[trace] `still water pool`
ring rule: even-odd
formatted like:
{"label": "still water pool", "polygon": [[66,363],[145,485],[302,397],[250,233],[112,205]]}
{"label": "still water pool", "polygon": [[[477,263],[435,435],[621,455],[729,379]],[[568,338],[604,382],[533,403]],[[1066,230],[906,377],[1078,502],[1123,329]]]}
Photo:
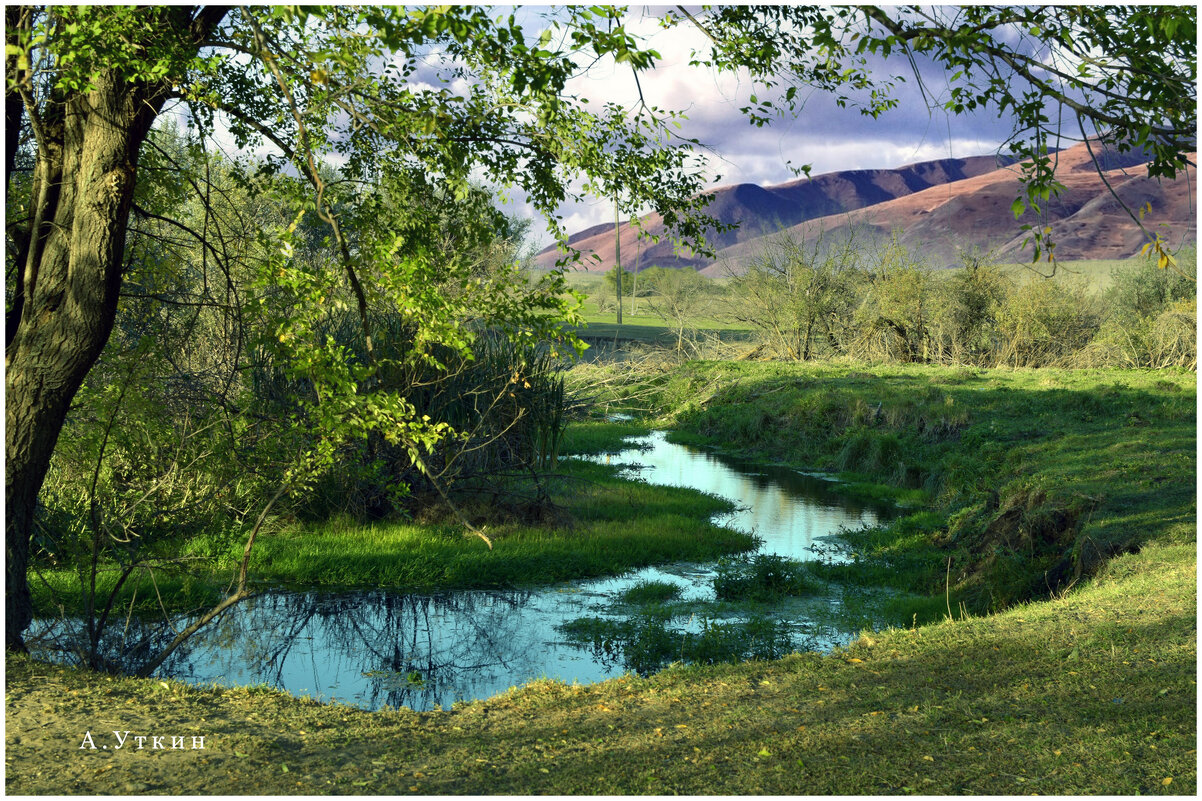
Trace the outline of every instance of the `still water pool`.
{"label": "still water pool", "polygon": [[[711,600],[714,566],[683,563],[643,569],[617,578],[583,581],[523,591],[466,591],[431,594],[410,594],[384,590],[341,594],[272,591],[243,602],[197,634],[159,669],[158,674],[198,684],[269,685],[296,695],[344,702],[369,709],[403,706],[419,710],[450,706],[455,701],[485,698],[540,677],[586,684],[626,672],[621,661],[569,640],[558,627],[575,618],[639,614],[614,602],[625,589],[650,580],[674,583],[684,600]],[[740,508],[717,522],[756,534],[762,540],[758,551],[804,561],[815,557],[812,547],[839,530],[877,524],[889,510],[839,495],[837,484],[787,468],[757,465],[667,442],[663,432],[629,440],[630,450],[600,459],[623,465],[626,474],[651,483],[690,487],[733,500]],[[798,648],[829,648],[846,639],[848,634],[807,624],[803,608],[785,604],[771,611],[796,631]],[[45,642],[53,639],[56,623],[39,626]]]}

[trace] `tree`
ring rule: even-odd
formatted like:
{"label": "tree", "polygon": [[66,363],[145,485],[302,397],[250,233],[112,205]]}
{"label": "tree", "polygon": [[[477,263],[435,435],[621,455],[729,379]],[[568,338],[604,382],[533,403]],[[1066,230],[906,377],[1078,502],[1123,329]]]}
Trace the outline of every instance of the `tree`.
{"label": "tree", "polygon": [[625,268],[614,267],[607,271],[603,274],[604,286],[603,292],[607,293],[611,297],[615,297],[617,292],[618,280],[618,270],[621,269],[621,278],[622,296],[627,297],[632,296],[634,289],[633,272]]}
{"label": "tree", "polygon": [[[371,239],[370,201],[343,216],[339,188],[322,165],[333,155],[342,163],[339,180],[369,187],[386,175],[418,170],[453,194],[464,194],[471,176],[521,188],[548,217],[573,191],[569,182],[583,175],[583,192],[622,196],[631,209],[650,203],[681,236],[699,239],[705,223],[687,148],[671,146],[665,126],[671,117],[643,107],[632,116],[615,104],[593,111],[563,90],[580,61],[609,55],[637,71],[651,66],[656,56],[627,33],[616,10],[571,9],[535,43],[512,15],[495,20],[482,8],[399,9],[172,7],[6,7],[6,187],[9,197],[6,332],[7,648],[19,650],[31,613],[26,573],[36,501],[69,406],[112,331],[122,282],[127,228],[148,134],[168,103],[183,108],[195,130],[211,135],[221,115],[241,149],[264,141],[275,149],[266,167],[302,176],[308,190],[292,194],[294,208],[312,213],[323,223],[332,259],[322,272],[293,262],[295,224],[277,233],[270,279],[295,301],[294,314],[280,318],[279,343],[296,346],[289,357],[322,370],[327,392],[313,409],[348,436],[351,420],[373,430],[405,431],[416,452],[446,434],[447,428],[422,420],[402,397],[364,393],[379,370],[368,307],[385,301],[412,312],[417,353],[438,342],[463,349],[469,338],[422,273],[432,262],[418,249],[396,254],[404,232],[390,228]],[[336,280],[363,326],[363,356],[309,344],[305,309],[322,303]],[[551,330],[529,306],[515,320],[513,335],[535,339]]]}
{"label": "tree", "polygon": [[787,235],[780,235],[752,260],[743,274],[731,279],[734,319],[751,324],[762,332],[777,352],[791,359],[810,360],[820,340],[836,353],[843,351],[847,328],[854,310],[857,285],[862,279],[859,246],[853,233],[837,243],[821,235],[811,240],[798,240]]}
{"label": "tree", "polygon": [[[988,109],[1015,121],[1010,150],[1026,162],[1023,166],[1024,191],[1012,207],[1017,218],[1029,207],[1037,214],[1059,190],[1053,146],[1073,138],[1123,152],[1140,148],[1149,155],[1148,176],[1172,178],[1189,165],[1188,154],[1197,148],[1197,6],[836,6],[718,6],[693,13],[682,9],[666,21],[671,26],[690,20],[709,36],[713,47],[697,60],[725,69],[746,68],[755,86],[744,109],[754,124],[765,125],[778,116],[794,116],[802,112],[809,86],[834,94],[840,106],[852,105],[876,119],[898,105],[897,85],[914,79],[929,104],[957,115]],[[1054,259],[1054,245],[1038,225],[1030,225],[1035,258]],[[1143,228],[1162,268],[1174,262],[1159,236]],[[948,83],[945,96],[928,91],[923,71],[943,73]],[[904,62],[904,71],[881,70],[892,59]],[[1104,153],[1094,151],[1099,173],[1105,166]],[[1127,208],[1133,219],[1143,227],[1138,211]]]}
{"label": "tree", "polygon": [[712,300],[712,287],[709,280],[690,268],[671,269],[661,268],[652,268],[645,272],[646,285],[652,288],[646,302],[654,313],[666,322],[676,334],[676,351],[683,351],[687,334],[696,324],[698,319],[706,315]]}

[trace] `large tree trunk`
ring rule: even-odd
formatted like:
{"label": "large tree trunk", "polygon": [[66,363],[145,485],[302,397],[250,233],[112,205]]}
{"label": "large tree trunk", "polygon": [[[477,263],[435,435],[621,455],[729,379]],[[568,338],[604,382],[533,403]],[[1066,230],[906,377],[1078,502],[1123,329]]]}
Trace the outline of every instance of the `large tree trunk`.
{"label": "large tree trunk", "polygon": [[[37,143],[29,228],[18,240],[14,301],[6,323],[6,547],[7,553],[6,648],[24,651],[22,635],[33,617],[27,575],[36,502],[70,403],[107,342],[115,320],[128,221],[132,203],[140,149],[171,88],[169,80],[156,83],[125,79],[109,69],[92,75],[93,88],[86,93],[54,89],[37,110],[26,107]],[[178,43],[179,67],[228,12],[224,6],[194,7],[146,8],[151,24],[129,36],[147,35]],[[5,117],[13,117],[12,87],[28,77],[13,75],[10,66]],[[8,158],[11,166],[16,138],[8,137]],[[32,101],[30,82],[23,101]]]}
{"label": "large tree trunk", "polygon": [[6,354],[6,450],[7,550],[6,647],[23,649],[21,634],[32,619],[26,573],[36,501],[71,400],[107,341],[115,319],[127,225],[132,202],[138,153],[160,104],[145,86],[122,83],[112,72],[99,76],[94,91],[47,108],[41,116],[39,155],[34,178],[34,214],[43,223],[33,232],[21,276],[23,305]]}

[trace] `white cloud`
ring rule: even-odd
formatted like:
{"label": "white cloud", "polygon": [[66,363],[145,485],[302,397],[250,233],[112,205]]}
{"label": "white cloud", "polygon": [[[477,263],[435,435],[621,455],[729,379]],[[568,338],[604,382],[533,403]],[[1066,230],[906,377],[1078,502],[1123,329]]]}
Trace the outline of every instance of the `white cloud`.
{"label": "white cloud", "polygon": [[[853,108],[839,108],[834,99],[817,91],[809,93],[804,111],[795,119],[782,119],[760,129],[751,125],[740,109],[753,89],[746,74],[718,73],[688,64],[693,50],[703,51],[707,41],[702,33],[689,25],[665,30],[660,27],[656,8],[633,13],[626,23],[626,28],[662,55],[654,70],[639,75],[643,98],[648,105],[687,113],[681,135],[699,140],[713,150],[708,157],[708,173],[718,178],[712,186],[745,183],[771,185],[795,180],[794,169],[811,164],[813,175],[849,169],[885,169],[937,158],[976,156],[996,152],[1011,132],[1009,122],[987,115],[955,117],[930,108],[913,75],[895,89],[900,106],[875,121]],[[570,82],[568,91],[596,103],[615,102],[632,109],[640,97],[630,67],[604,59]],[[569,233],[613,219],[612,206],[603,200],[566,205],[558,211]],[[942,71],[931,65],[922,65],[922,83],[927,93],[937,98],[947,93]],[[539,246],[551,243],[545,234]],[[537,223],[539,235],[545,226]]]}

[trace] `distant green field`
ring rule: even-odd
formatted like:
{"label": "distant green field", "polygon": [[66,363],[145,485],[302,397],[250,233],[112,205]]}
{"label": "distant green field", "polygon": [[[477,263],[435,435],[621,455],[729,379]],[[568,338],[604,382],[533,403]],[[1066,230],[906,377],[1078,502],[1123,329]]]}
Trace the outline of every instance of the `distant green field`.
{"label": "distant green field", "polygon": [[[568,286],[586,296],[581,312],[586,324],[578,329],[582,336],[623,339],[665,345],[674,344],[676,336],[669,323],[653,312],[646,298],[625,298],[623,305],[623,321],[621,325],[616,324],[616,310],[599,311],[597,299],[604,286],[604,275],[599,273],[569,272],[566,276]],[[712,316],[706,316],[690,321],[690,327],[695,330],[719,333],[723,341],[740,341],[750,337],[752,328],[747,324]],[[717,298],[716,306],[721,307],[721,298]]]}
{"label": "distant green field", "polygon": [[1014,280],[1023,282],[1042,277],[1052,276],[1056,278],[1086,280],[1095,291],[1103,291],[1112,285],[1114,273],[1140,268],[1147,263],[1147,259],[1142,257],[1135,258],[1070,261],[1057,263],[1054,270],[1048,263],[1033,264],[1029,263],[1017,263],[1000,265],[1003,271]]}

